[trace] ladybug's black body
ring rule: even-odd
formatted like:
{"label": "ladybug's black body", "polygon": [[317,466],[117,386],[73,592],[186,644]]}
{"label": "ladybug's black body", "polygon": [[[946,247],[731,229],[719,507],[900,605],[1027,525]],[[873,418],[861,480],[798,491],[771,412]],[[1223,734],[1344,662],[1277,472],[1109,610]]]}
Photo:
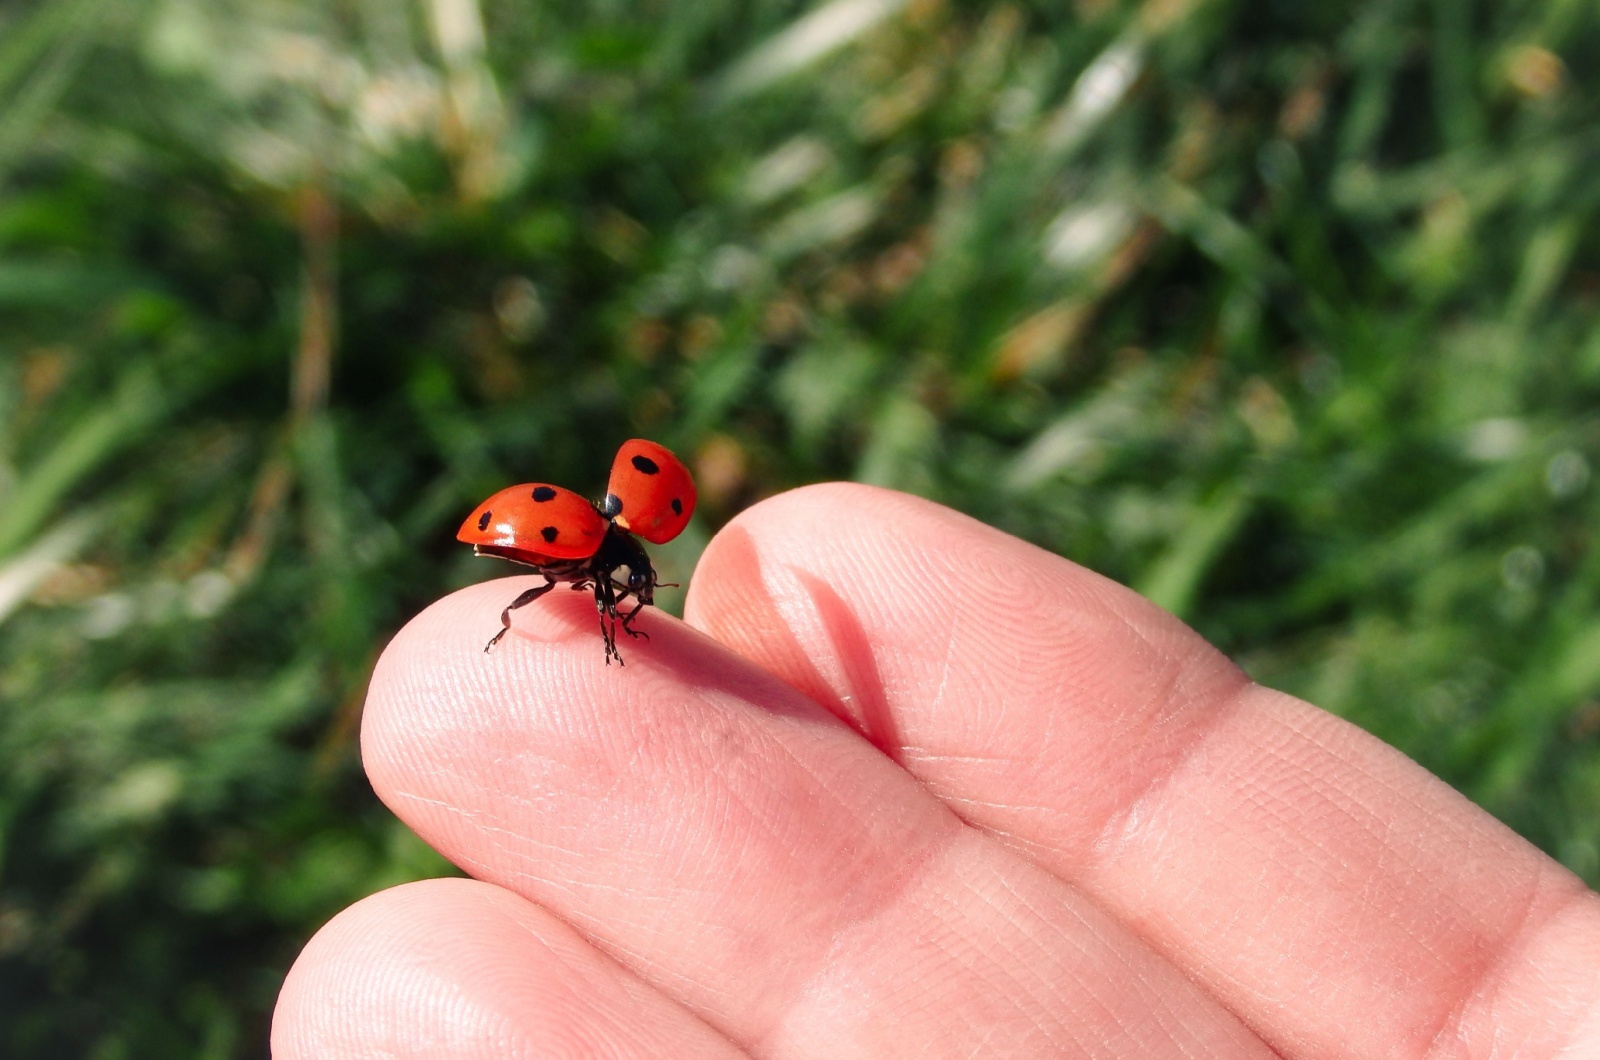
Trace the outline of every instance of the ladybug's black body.
{"label": "ladybug's black body", "polygon": [[[607,665],[614,657],[620,666],[624,663],[616,645],[615,633],[618,621],[629,636],[648,638],[648,634],[632,628],[631,623],[641,609],[653,604],[653,590],[658,584],[657,575],[646,551],[633,535],[611,523],[599,548],[592,556],[580,559],[551,559],[517,548],[482,544],[473,546],[475,554],[499,557],[532,567],[547,578],[547,583],[521,593],[501,614],[503,628],[484,647],[486,653],[510,630],[510,613],[537,600],[559,584],[567,583],[576,591],[592,588],[600,621]],[[618,608],[632,596],[638,603],[625,613]],[[618,579],[615,572],[627,568],[626,580]]]}

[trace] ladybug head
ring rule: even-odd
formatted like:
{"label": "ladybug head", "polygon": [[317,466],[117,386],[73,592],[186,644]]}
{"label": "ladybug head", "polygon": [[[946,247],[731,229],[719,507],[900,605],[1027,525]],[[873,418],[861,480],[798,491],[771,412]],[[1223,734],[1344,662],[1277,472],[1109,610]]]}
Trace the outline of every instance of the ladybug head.
{"label": "ladybug head", "polygon": [[656,576],[652,566],[647,562],[638,567],[630,566],[627,579],[628,590],[643,604],[653,604],[653,590],[656,584]]}

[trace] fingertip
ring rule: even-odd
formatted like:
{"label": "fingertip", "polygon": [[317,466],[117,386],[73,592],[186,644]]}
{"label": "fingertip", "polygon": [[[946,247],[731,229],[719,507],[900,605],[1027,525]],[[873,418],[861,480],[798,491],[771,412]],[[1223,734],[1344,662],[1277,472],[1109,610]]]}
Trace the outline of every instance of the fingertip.
{"label": "fingertip", "polygon": [[460,735],[485,728],[515,690],[543,686],[545,675],[562,667],[571,651],[562,651],[579,633],[561,600],[546,600],[514,614],[511,632],[490,650],[484,650],[491,636],[500,630],[499,612],[535,579],[517,578],[470,585],[435,602],[407,622],[382,651],[370,680],[362,718],[361,741],[363,764],[375,789],[386,802],[416,769],[449,769],[451,756],[464,748]]}
{"label": "fingertip", "polygon": [[[642,639],[623,644],[633,667],[607,665],[591,594],[556,591],[513,613],[510,633],[486,652],[485,643],[500,626],[500,612],[535,579],[518,577],[469,586],[435,602],[405,625],[386,647],[375,666],[364,707],[361,736],[363,765],[377,795],[403,820],[435,847],[446,848],[451,838],[470,825],[456,809],[486,791],[506,786],[520,758],[536,758],[540,732],[582,733],[584,740],[624,744],[630,740],[628,714],[614,710],[617,703],[644,695],[640,687],[664,679],[640,662],[653,645]],[[647,623],[658,639],[675,620],[655,612]],[[619,727],[597,723],[598,716],[621,719]]]}
{"label": "fingertip", "polygon": [[273,1016],[271,1047],[275,1060],[340,1060],[359,1057],[479,1060],[556,1056],[728,1056],[735,1052],[700,1021],[649,988],[544,909],[508,891],[478,881],[452,878],[421,881],[378,892],[340,913],[312,938],[288,973]]}
{"label": "fingertip", "polygon": [[640,754],[668,743],[661,734],[681,730],[690,718],[719,727],[724,710],[755,708],[815,724],[825,712],[715,640],[654,608],[633,624],[645,637],[618,635],[624,663],[607,663],[590,595],[555,592],[514,613],[512,633],[485,654],[484,629],[528,581],[474,585],[438,601],[407,624],[381,654],[370,683],[361,727],[363,765],[377,796],[422,838],[475,876],[508,885],[540,864],[542,845],[534,838],[549,820],[509,794],[533,787],[589,807],[601,805],[619,776],[642,768]]}
{"label": "fingertip", "polygon": [[506,1037],[503,1021],[457,985],[428,974],[426,955],[440,940],[430,937],[444,921],[434,913],[449,904],[463,885],[483,887],[463,880],[429,880],[372,894],[338,914],[312,937],[293,964],[280,991],[272,1022],[271,1047],[274,1060],[326,1060],[375,1055],[410,1057],[427,1040],[431,1054],[442,1057],[489,1055],[462,1048],[469,1042]]}
{"label": "fingertip", "polygon": [[738,515],[713,538],[702,555],[685,601],[684,620],[779,677],[850,723],[886,752],[894,755],[892,725],[883,706],[870,645],[879,627],[896,623],[895,609],[910,606],[913,627],[918,619],[914,585],[903,576],[907,570],[920,570],[928,580],[952,581],[956,576],[940,553],[917,553],[920,542],[895,534],[896,526],[950,523],[951,535],[988,528],[950,509],[897,491],[847,481],[807,485],[763,500]]}

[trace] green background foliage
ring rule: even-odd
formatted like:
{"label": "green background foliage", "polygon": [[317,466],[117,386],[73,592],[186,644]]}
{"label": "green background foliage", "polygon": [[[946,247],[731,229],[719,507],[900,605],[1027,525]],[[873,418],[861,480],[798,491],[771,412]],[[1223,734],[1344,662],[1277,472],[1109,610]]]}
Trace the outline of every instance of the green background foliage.
{"label": "green background foliage", "polygon": [[432,598],[494,571],[451,540],[462,513],[503,484],[536,478],[597,491],[616,443],[643,433],[687,456],[704,492],[695,526],[659,554],[665,578],[684,581],[710,532],[754,499],[802,483],[841,476],[907,489],[952,505],[1138,588],[1236,655],[1257,679],[1304,696],[1394,742],[1592,882],[1600,881],[1599,459],[1600,24],[1581,0],[1336,2],[834,0],[816,8],[785,0],[416,0],[28,0],[0,8],[0,1054],[13,1057],[260,1056],[275,988],[302,941],[337,909],[380,886],[452,870],[378,806],[360,773],[356,740],[365,677],[387,637]]}

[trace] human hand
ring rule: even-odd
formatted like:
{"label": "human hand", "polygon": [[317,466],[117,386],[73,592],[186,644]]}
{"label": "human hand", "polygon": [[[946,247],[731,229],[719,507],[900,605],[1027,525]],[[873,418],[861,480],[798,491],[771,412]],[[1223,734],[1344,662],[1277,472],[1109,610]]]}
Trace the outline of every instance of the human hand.
{"label": "human hand", "polygon": [[693,580],[684,624],[652,611],[638,623],[652,639],[625,641],[626,668],[603,667],[589,596],[559,592],[514,615],[515,632],[487,657],[481,645],[523,579],[475,585],[433,605],[395,637],[374,673],[363,729],[364,762],[377,793],[419,834],[478,879],[411,883],[370,897],[335,918],[308,945],[283,986],[272,1033],[276,1060],[364,1057],[1193,1057],[1600,1057],[1600,896],[1413,762],[1355,727],[1288,696],[1256,686],[1183,624],[1123,587],[937,505],[869,487],[833,484],[794,491],[744,512],[711,543]]}

